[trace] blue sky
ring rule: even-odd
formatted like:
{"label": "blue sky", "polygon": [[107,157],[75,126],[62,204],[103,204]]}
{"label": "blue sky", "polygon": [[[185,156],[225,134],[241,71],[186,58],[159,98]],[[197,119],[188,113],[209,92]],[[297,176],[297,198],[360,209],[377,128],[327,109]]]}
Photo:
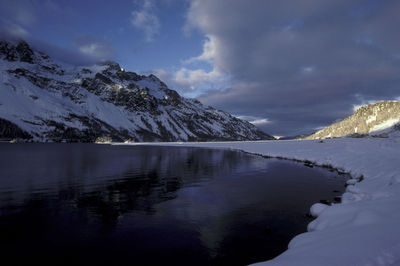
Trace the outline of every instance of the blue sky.
{"label": "blue sky", "polygon": [[400,36],[397,29],[400,24],[400,0],[349,0],[327,1],[314,0],[280,1],[250,0],[125,0],[113,1],[0,0],[0,33],[4,36],[19,36],[53,57],[76,64],[86,64],[104,60],[114,60],[128,70],[144,74],[153,73],[182,95],[188,97],[196,97],[204,103],[229,112],[252,122],[268,133],[276,135],[292,135],[308,133],[350,115],[355,106],[380,100],[398,99],[400,95]]}
{"label": "blue sky", "polygon": [[[7,8],[2,10],[11,9],[14,14],[22,13],[31,14],[31,23],[19,22],[35,38],[63,48],[74,49],[80,39],[90,42],[108,45],[110,55],[106,55],[132,71],[143,71],[162,68],[167,69],[179,66],[181,61],[201,53],[204,35],[194,31],[189,35],[184,33],[183,28],[185,24],[185,15],[190,3],[186,1],[100,1],[89,0],[81,1],[67,1],[11,1]],[[132,22],[134,12],[148,13],[157,18],[159,27],[151,26],[155,28],[153,33],[146,34],[145,25],[137,27]],[[151,3],[152,7],[146,9],[145,2]]]}

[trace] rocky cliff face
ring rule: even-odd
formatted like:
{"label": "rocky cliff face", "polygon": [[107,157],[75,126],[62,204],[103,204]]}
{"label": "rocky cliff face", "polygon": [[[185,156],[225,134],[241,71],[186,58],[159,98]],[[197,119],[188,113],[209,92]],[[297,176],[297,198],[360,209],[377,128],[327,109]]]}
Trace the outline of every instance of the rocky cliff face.
{"label": "rocky cliff face", "polygon": [[400,122],[400,101],[382,101],[376,103],[363,106],[357,109],[353,115],[339,122],[325,128],[305,138],[306,139],[319,139],[339,137],[350,135],[353,136],[358,136],[383,130],[393,126]]}
{"label": "rocky cliff face", "polygon": [[22,41],[15,43],[0,40],[0,138],[20,138],[38,141],[69,141],[92,142],[99,138],[105,138],[117,141],[194,141],[217,140],[255,140],[272,138],[248,122],[235,118],[227,113],[201,104],[198,100],[182,98],[176,91],[170,89],[154,75],[145,76],[125,71],[116,62],[107,62],[92,66],[78,67],[55,61],[43,53],[32,49],[28,44]]}

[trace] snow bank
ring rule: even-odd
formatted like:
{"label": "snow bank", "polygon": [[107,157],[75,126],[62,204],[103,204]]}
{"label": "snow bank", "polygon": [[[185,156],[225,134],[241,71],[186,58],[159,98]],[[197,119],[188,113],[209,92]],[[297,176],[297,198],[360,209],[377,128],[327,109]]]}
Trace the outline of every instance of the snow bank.
{"label": "snow bank", "polygon": [[300,160],[307,160],[320,165],[328,165],[350,173],[353,178],[342,197],[342,203],[330,206],[314,205],[311,210],[317,218],[308,225],[308,232],[298,235],[290,242],[288,250],[273,260],[262,262],[256,265],[400,265],[400,139],[399,134],[394,134],[389,138],[345,138],[325,140],[264,141],[248,142],[201,143],[152,143],[151,145],[193,146],[200,147],[237,149],[256,154]]}
{"label": "snow bank", "polygon": [[328,207],[330,206],[325,204],[319,203],[315,203],[310,209],[310,214],[315,217],[317,217]]}

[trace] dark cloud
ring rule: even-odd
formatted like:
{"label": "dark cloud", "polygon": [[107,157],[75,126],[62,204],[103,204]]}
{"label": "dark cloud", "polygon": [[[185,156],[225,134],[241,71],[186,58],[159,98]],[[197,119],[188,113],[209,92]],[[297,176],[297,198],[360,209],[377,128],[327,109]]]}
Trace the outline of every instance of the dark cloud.
{"label": "dark cloud", "polygon": [[15,23],[2,19],[0,19],[0,39],[11,40],[27,39],[31,38],[31,36],[29,32],[19,25]]}
{"label": "dark cloud", "polygon": [[60,47],[59,46],[50,44],[34,38],[25,38],[28,43],[37,50],[41,51],[48,55],[52,58],[60,61],[74,65],[89,65],[97,63],[103,61],[111,59],[113,55],[113,50],[111,46],[105,41],[97,40],[93,38],[85,36],[84,40],[79,38],[75,40],[74,46],[70,48]]}
{"label": "dark cloud", "polygon": [[45,1],[39,0],[21,0],[17,1],[9,0],[0,1],[0,38],[13,41],[25,40],[36,49],[45,53],[54,59],[75,65],[83,65],[92,64],[97,62],[111,59],[114,55],[114,50],[110,43],[105,40],[93,37],[89,35],[75,37],[70,46],[60,47],[49,42],[38,39],[30,31],[36,27],[40,27],[41,18],[48,15],[57,16],[70,16],[72,11],[68,8],[62,8],[57,2],[49,0]]}
{"label": "dark cloud", "polygon": [[0,28],[0,39],[16,42],[22,40],[27,42],[36,50],[43,52],[52,58],[59,61],[74,65],[89,65],[104,61],[111,59],[114,53],[110,44],[106,41],[96,40],[89,37],[84,37],[84,39],[78,38],[75,42],[73,48],[60,47],[40,40],[35,38],[27,31],[24,28],[14,25],[9,26],[5,28]]}
{"label": "dark cloud", "polygon": [[219,91],[211,91],[199,97],[204,102],[236,114],[267,118],[270,122],[261,127],[271,134],[290,135],[311,132],[314,128],[325,125],[351,114],[354,105],[372,100],[391,99],[400,96],[400,37],[398,33],[400,2],[391,0],[383,1],[360,0],[332,1],[308,0],[291,1],[237,0],[216,1],[210,0],[193,0],[188,15],[188,27],[200,29],[203,33],[215,39],[216,51],[213,62],[216,69],[224,72],[232,77],[232,87]]}
{"label": "dark cloud", "polygon": [[6,0],[2,0],[0,3],[0,16],[2,21],[8,20],[13,21],[17,24],[24,26],[29,26],[37,22],[37,16],[36,11],[41,2],[34,1],[18,0],[20,1]]}
{"label": "dark cloud", "polygon": [[30,38],[31,37],[27,28],[28,27],[36,23],[37,19],[35,10],[35,6],[33,2],[23,0],[19,1],[3,0],[5,1],[0,1],[0,37],[4,39],[9,39],[13,40]]}

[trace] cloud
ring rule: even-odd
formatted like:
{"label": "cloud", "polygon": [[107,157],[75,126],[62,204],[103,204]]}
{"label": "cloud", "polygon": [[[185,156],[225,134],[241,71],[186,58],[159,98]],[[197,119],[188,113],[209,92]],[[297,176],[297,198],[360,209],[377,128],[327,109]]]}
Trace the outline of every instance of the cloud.
{"label": "cloud", "polygon": [[214,69],[212,71],[208,72],[202,69],[198,69],[192,70],[184,68],[181,68],[181,69],[175,72],[174,75],[174,80],[175,82],[183,87],[190,87],[192,90],[199,86],[206,84],[213,84],[220,83],[224,81],[224,77],[223,74]]}
{"label": "cloud", "polygon": [[262,125],[270,123],[271,122],[267,119],[259,119],[250,121],[249,122],[255,125]]}
{"label": "cloud", "polygon": [[82,36],[75,38],[71,47],[60,47],[49,42],[37,39],[31,32],[35,27],[40,27],[41,23],[47,23],[48,16],[70,18],[73,12],[69,7],[65,6],[61,7],[57,1],[38,1],[22,0],[16,1],[8,0],[0,1],[0,38],[13,41],[24,39],[34,48],[47,54],[54,59],[75,65],[86,65],[95,63],[99,61],[110,59],[113,54],[113,50],[111,46],[107,41],[100,39],[96,39],[89,36]]}
{"label": "cloud", "polygon": [[236,116],[237,118],[248,121],[249,122],[254,125],[259,126],[264,125],[272,122],[267,119],[269,118],[263,118],[251,116]]}
{"label": "cloud", "polygon": [[0,29],[0,37],[8,40],[23,39],[27,39],[31,37],[30,33],[24,28],[21,26],[15,23],[3,19],[1,20],[0,21],[1,22]]}
{"label": "cloud", "polygon": [[400,60],[396,58],[400,53],[400,36],[397,32],[397,26],[400,22],[400,16],[394,15],[400,8],[400,1],[351,0],[347,1],[291,0],[273,1],[253,0],[249,1],[233,0],[192,0],[187,15],[185,30],[198,30],[206,36],[210,36],[202,55],[189,60],[189,62],[207,59],[214,68],[230,77],[230,87],[209,91],[198,97],[203,102],[233,113],[259,117],[268,117],[272,123],[264,124],[261,128],[272,134],[283,135],[292,135],[310,132],[316,127],[329,124],[352,113],[354,105],[367,101],[379,99],[392,99],[399,96],[400,76]]}
{"label": "cloud", "polygon": [[203,44],[203,49],[202,54],[198,55],[200,56],[193,57],[183,61],[184,64],[189,64],[201,61],[209,63],[213,63],[216,56],[217,47],[216,40],[217,39],[212,36],[206,36],[206,39]]}
{"label": "cloud", "polygon": [[5,0],[0,2],[0,37],[7,39],[22,39],[29,38],[30,36],[28,28],[33,25],[37,22],[37,4],[31,1],[23,0],[19,1]]}
{"label": "cloud", "polygon": [[114,53],[113,49],[111,45],[111,44],[104,40],[95,38],[90,36],[81,36],[77,38],[76,37],[75,44],[76,48],[78,49],[80,53],[87,57],[91,58],[95,61],[102,61],[110,59]]}
{"label": "cloud", "polygon": [[37,12],[38,8],[38,3],[33,1],[23,0],[18,1],[8,0],[4,0],[0,2],[0,15],[2,19],[6,19],[15,23],[21,26],[29,26],[37,22],[38,16]]}
{"label": "cloud", "polygon": [[205,63],[210,66],[211,66],[211,70],[207,71],[202,68],[189,69],[185,67],[180,68],[179,70],[174,73],[173,79],[176,84],[182,88],[190,88],[191,90],[195,90],[199,88],[205,88],[207,89],[215,87],[226,87],[229,81],[229,77],[219,66],[214,63],[217,56],[218,43],[216,38],[211,35],[207,35],[205,40],[203,44],[203,48],[202,52],[199,56],[193,57],[183,61],[183,65],[192,65],[196,66],[197,63],[201,62]]}
{"label": "cloud", "polygon": [[60,61],[74,65],[90,65],[102,61],[111,59],[113,54],[113,50],[111,46],[108,42],[94,39],[88,36],[77,38],[75,41],[75,47],[71,48],[66,48],[53,45],[35,38],[28,32],[17,26],[14,28],[9,25],[7,26],[9,27],[0,29],[0,38],[12,41],[26,40],[25,41],[36,50],[43,52],[52,58]]}
{"label": "cloud", "polygon": [[[183,66],[172,71],[168,71],[161,69],[150,71],[166,82],[169,86],[178,90],[188,97],[199,95],[201,91],[219,88],[224,88],[228,87],[230,78],[224,71],[214,64],[215,57],[217,56],[216,51],[216,45],[217,47],[216,39],[211,36],[206,36],[206,39],[204,40],[202,53],[199,55],[182,61]],[[198,66],[202,64],[202,67]]]}
{"label": "cloud", "polygon": [[[83,38],[78,38],[75,42],[74,47],[67,48],[54,45],[48,43],[31,37],[32,38],[25,39],[33,48],[39,51],[43,52],[48,55],[53,59],[74,65],[82,66],[87,65],[91,65],[102,61],[111,59],[112,53],[112,47],[109,47],[107,42],[101,43],[101,40],[96,43],[100,47],[104,46],[102,49],[98,48],[94,49],[95,45],[90,49],[90,42],[81,43]],[[85,49],[81,50],[81,48],[87,47],[87,52]],[[85,37],[84,39],[90,39],[90,37]]]}
{"label": "cloud", "polygon": [[206,90],[211,88],[220,87],[225,87],[229,79],[227,76],[214,70],[208,72],[203,69],[188,69],[182,66],[179,70],[168,71],[164,69],[158,69],[144,72],[143,74],[154,74],[163,81],[171,88],[179,90],[182,95],[188,97],[194,97],[200,94],[199,90]]}
{"label": "cloud", "polygon": [[134,10],[131,14],[131,24],[136,28],[143,31],[146,37],[146,41],[150,42],[154,40],[155,35],[159,34],[160,24],[158,17],[154,14],[154,4],[149,0],[144,0],[140,5],[139,10]]}

